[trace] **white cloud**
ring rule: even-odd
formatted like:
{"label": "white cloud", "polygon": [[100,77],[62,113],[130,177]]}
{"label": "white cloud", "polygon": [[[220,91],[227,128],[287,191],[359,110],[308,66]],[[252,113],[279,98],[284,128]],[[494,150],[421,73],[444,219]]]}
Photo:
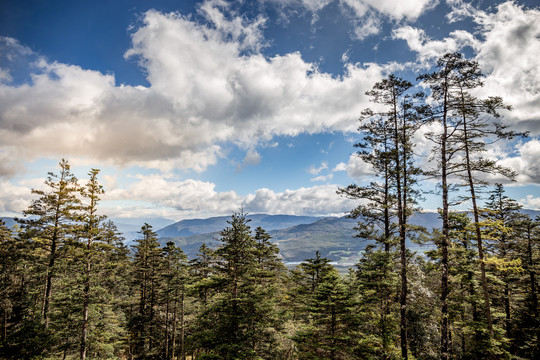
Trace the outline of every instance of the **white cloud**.
{"label": "white cloud", "polygon": [[15,215],[19,216],[23,210],[27,209],[30,204],[33,197],[31,193],[29,188],[25,186],[17,185],[5,180],[0,180],[0,185],[2,189],[0,193],[0,213],[5,214],[2,216],[13,216]]}
{"label": "white cloud", "polygon": [[182,211],[205,212],[212,213],[218,211],[229,212],[238,208],[241,204],[241,198],[234,191],[218,193],[215,190],[215,184],[191,179],[180,181],[170,180],[160,175],[150,175],[146,176],[138,176],[138,181],[126,188],[113,190],[107,193],[102,199],[110,201],[115,200],[123,200],[142,201],[158,205],[161,207],[170,207]]}
{"label": "white cloud", "polygon": [[347,164],[343,163],[345,162],[340,162],[340,163],[336,165],[332,171],[334,172],[345,171],[347,170]]}
{"label": "white cloud", "polygon": [[269,189],[258,189],[255,194],[246,196],[245,209],[252,213],[261,212],[273,214],[314,215],[330,214],[341,215],[353,208],[356,202],[342,197],[336,194],[337,185],[321,185],[307,188],[302,188],[280,192],[275,192]]}
{"label": "white cloud", "polygon": [[468,3],[465,3],[461,0],[446,0],[447,5],[452,9],[446,16],[450,23],[454,23],[456,22],[472,16],[476,11],[472,4]]}
{"label": "white cloud", "polygon": [[518,175],[517,180],[520,185],[525,184],[540,184],[540,140],[536,139],[533,139],[526,142],[519,144],[516,148],[517,155],[506,157],[500,160],[500,164],[514,170]]}
{"label": "white cloud", "polygon": [[411,21],[415,20],[427,11],[434,8],[439,1],[437,0],[403,0],[399,1],[391,0],[259,0],[264,2],[275,3],[289,7],[302,7],[314,13],[317,13],[333,1],[344,4],[353,11],[354,15],[359,18],[363,18],[369,11],[398,21],[405,19]]}
{"label": "white cloud", "polygon": [[362,40],[369,36],[379,33],[382,27],[382,21],[387,18],[395,22],[408,21],[414,21],[420,16],[429,10],[435,7],[439,0],[404,0],[400,1],[388,0],[340,0],[340,2],[353,12],[356,25],[354,30],[355,36],[358,40]]}
{"label": "white cloud", "polygon": [[[251,213],[292,214],[298,215],[307,214],[342,214],[354,207],[354,201],[340,197],[336,192],[338,186],[330,184],[277,192],[269,189],[263,188],[245,196],[238,195],[235,191],[217,192],[213,183],[190,179],[181,181],[171,180],[158,175],[139,176],[138,181],[125,189],[117,189],[107,192],[103,199],[105,203],[126,200],[141,202],[148,206],[140,206],[144,214],[149,215],[151,209],[157,209],[155,215],[162,215],[165,207],[168,216],[182,217],[198,215],[202,216],[230,214],[241,207]],[[137,213],[137,208],[132,208],[128,211]],[[114,213],[118,215],[114,208],[109,207],[106,209],[113,209]]]}
{"label": "white cloud", "polygon": [[[296,9],[301,8],[305,9],[313,14],[312,24],[318,20],[319,12],[323,10],[327,5],[333,2],[338,3],[342,6],[343,11],[347,14],[354,25],[354,37],[359,40],[363,40],[369,36],[374,35],[379,33],[382,27],[383,20],[389,20],[394,22],[411,21],[415,21],[423,14],[432,9],[438,4],[439,0],[403,0],[399,1],[391,0],[261,0],[259,1],[279,4],[284,8],[294,9],[290,12],[296,15]],[[287,18],[286,13],[283,17]]]}
{"label": "white cloud", "polygon": [[354,29],[354,33],[357,40],[362,40],[368,37],[379,33],[381,29],[381,21],[378,17],[371,13],[369,15],[365,16]]}
{"label": "white cloud", "polygon": [[262,33],[261,28],[265,23],[266,19],[260,15],[254,22],[247,22],[246,19],[240,16],[234,16],[230,19],[227,18],[226,14],[230,7],[230,4],[223,0],[205,0],[200,7],[200,12],[206,17],[208,21],[214,24],[218,31],[226,37],[231,37],[233,41],[239,43],[241,49],[245,49],[259,51],[264,42]]}
{"label": "white cloud", "polygon": [[399,20],[406,19],[412,21],[416,20],[421,15],[435,6],[438,2],[438,0],[403,0],[399,1],[389,0],[340,0],[344,3],[351,7],[355,12],[358,17],[363,17],[369,10],[373,10],[395,20]]}
{"label": "white cloud", "polygon": [[308,170],[308,173],[315,175],[319,174],[320,172],[326,169],[328,169],[328,163],[323,161],[319,167],[315,167],[314,165],[311,165]]}
{"label": "white cloud", "polygon": [[5,178],[10,178],[15,175],[19,173],[23,173],[26,169],[17,156],[14,157],[13,154],[17,152],[12,152],[9,155],[7,151],[2,152],[0,149],[0,179]]}
{"label": "white cloud", "polygon": [[532,195],[527,195],[525,199],[523,199],[519,200],[519,203],[524,206],[523,207],[527,209],[540,210],[540,197],[535,197]]}
{"label": "white cloud", "polygon": [[247,153],[245,158],[244,159],[244,164],[249,165],[256,165],[260,163],[262,158],[260,154],[255,150],[254,149],[250,149]]}
{"label": "white cloud", "polygon": [[458,0],[449,1],[453,10],[448,17],[451,23],[466,17],[472,19],[478,26],[474,35],[464,30],[457,30],[450,33],[448,37],[441,40],[433,40],[422,30],[407,25],[393,31],[393,37],[405,40],[411,50],[417,52],[419,61],[425,63],[448,52],[459,51],[468,45],[475,51],[477,60],[486,76],[483,89],[476,95],[483,96],[501,96],[506,103],[513,106],[514,111],[504,113],[504,120],[510,125],[516,125],[522,130],[530,130],[534,136],[540,134],[540,74],[537,70],[540,57],[540,9],[527,9],[510,1],[499,5],[494,10],[482,11]]}
{"label": "white cloud", "polygon": [[248,166],[252,166],[257,165],[261,162],[262,156],[254,149],[249,149],[247,152],[245,157],[242,163],[237,166],[236,171],[239,172],[245,167]]}
{"label": "white cloud", "polygon": [[[371,165],[363,161],[359,155],[355,154],[350,155],[348,163],[346,165],[346,170],[349,176],[357,181],[361,181],[362,182],[366,180],[362,178],[373,176],[375,174]],[[340,166],[341,169],[343,166]]]}
{"label": "white cloud", "polygon": [[13,79],[10,74],[9,70],[1,68],[0,69],[0,83],[3,82],[8,83],[12,81]]}
{"label": "white cloud", "polygon": [[498,6],[496,13],[475,12],[474,20],[481,25],[480,34],[483,39],[476,58],[487,75],[483,95],[494,95],[501,96],[506,102],[515,108],[511,113],[505,115],[506,120],[514,124],[518,124],[522,130],[529,130],[535,135],[540,134],[540,74],[538,70],[540,62],[540,9],[526,9],[512,2],[508,2]]}
{"label": "white cloud", "polygon": [[[331,130],[350,130],[359,113],[368,103],[362,94],[381,78],[386,69],[378,64],[347,65],[343,76],[335,77],[318,71],[313,64],[305,62],[298,52],[267,58],[256,52],[244,53],[247,43],[254,49],[263,42],[258,31],[264,20],[259,19],[249,22],[232,15],[220,16],[222,2],[212,1],[202,9],[216,26],[202,25],[180,14],[165,14],[155,11],[145,13],[142,26],[133,33],[133,47],[126,52],[126,57],[137,58],[147,75],[150,87],[116,85],[114,76],[71,65],[41,60],[35,66],[31,83],[19,85],[0,83],[0,137],[4,140],[0,149],[11,155],[17,153],[20,159],[31,159],[37,156],[87,157],[114,165],[136,165],[159,168],[166,171],[176,168],[189,168],[202,171],[223,156],[221,144],[231,142],[248,149],[277,135],[293,135]],[[11,51],[30,52],[15,40],[3,37],[2,44]]]}
{"label": "white cloud", "polygon": [[315,13],[319,11],[329,4],[332,0],[260,0],[261,2],[265,2],[277,4],[284,6],[291,7],[295,8],[300,7],[304,8],[311,12]]}
{"label": "white cloud", "polygon": [[5,59],[9,62],[17,61],[19,58],[33,54],[32,51],[28,48],[19,43],[16,39],[10,38],[11,37],[0,36],[0,52]]}
{"label": "white cloud", "polygon": [[315,177],[310,179],[311,182],[326,182],[333,179],[333,174],[329,174],[327,175],[323,175]]}
{"label": "white cloud", "polygon": [[422,63],[444,55],[445,53],[458,51],[467,46],[474,48],[479,46],[478,42],[473,35],[466,31],[461,30],[457,30],[450,33],[449,36],[441,40],[433,40],[427,36],[424,30],[407,25],[396,29],[393,31],[392,36],[395,39],[401,39],[406,41],[410,49],[418,53],[418,58]]}

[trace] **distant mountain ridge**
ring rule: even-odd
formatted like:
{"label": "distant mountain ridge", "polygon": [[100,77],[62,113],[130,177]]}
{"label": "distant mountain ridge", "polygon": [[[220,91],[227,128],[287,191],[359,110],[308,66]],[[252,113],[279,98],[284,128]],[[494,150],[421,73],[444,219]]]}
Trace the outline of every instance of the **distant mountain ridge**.
{"label": "distant mountain ridge", "polygon": [[[285,262],[293,263],[302,261],[313,256],[317,250],[324,256],[337,263],[351,265],[357,262],[366,246],[371,242],[357,237],[355,227],[359,220],[343,217],[326,217],[258,214],[247,216],[252,220],[248,223],[253,231],[258,226],[263,227],[272,237],[272,241],[280,247],[280,254]],[[160,243],[164,244],[169,241],[173,241],[176,245],[180,246],[189,258],[193,258],[197,255],[199,247],[204,243],[212,247],[220,246],[220,231],[226,227],[229,216],[204,219],[186,220],[175,223],[157,231]],[[440,228],[442,224],[438,213],[432,212],[417,212],[410,217],[410,224],[425,227],[429,232],[434,228]],[[408,241],[407,248],[420,253],[434,248],[434,244],[419,244]],[[533,218],[540,215],[540,211],[530,210],[522,210]]]}
{"label": "distant mountain ridge", "polygon": [[[280,255],[285,262],[292,263],[299,262],[314,256],[316,251],[320,251],[321,255],[340,264],[352,265],[357,262],[362,252],[369,241],[355,237],[356,233],[355,227],[359,221],[346,217],[331,217],[309,216],[255,214],[246,216],[250,220],[248,224],[252,230],[259,226],[266,230],[272,237],[272,241],[280,247]],[[204,243],[212,247],[220,246],[220,232],[227,227],[231,216],[219,216],[202,219],[187,219],[170,224],[172,220],[163,218],[147,219],[112,219],[124,235],[128,245],[140,236],[137,231],[146,222],[156,226],[167,225],[156,231],[161,244],[171,241],[180,246],[189,258],[195,258],[200,247]],[[438,214],[434,212],[414,213],[410,220],[411,224],[422,226],[429,230],[441,227],[441,221]],[[422,252],[435,246],[431,244],[422,245],[410,242],[406,246],[413,251]],[[521,211],[533,218],[540,215],[540,211],[525,209]],[[17,224],[13,218],[2,218],[10,228]]]}
{"label": "distant mountain ridge", "polygon": [[[186,237],[194,235],[198,235],[208,233],[218,232],[222,230],[228,225],[227,222],[232,217],[228,216],[221,216],[204,219],[189,219],[180,221],[156,231],[159,237]],[[280,229],[284,229],[301,224],[309,224],[321,219],[321,217],[309,216],[281,215],[253,214],[246,217],[250,220],[249,224],[252,229],[260,226],[267,231]]]}
{"label": "distant mountain ridge", "polygon": [[[250,220],[249,224],[252,230],[259,226],[263,227],[272,237],[272,241],[279,246],[281,256],[285,262],[297,262],[313,256],[317,251],[331,260],[343,263],[351,264],[356,262],[369,241],[355,237],[357,220],[346,217],[327,217],[257,214],[246,216]],[[212,247],[219,246],[220,231],[226,227],[230,216],[203,219],[183,220],[157,231],[160,242],[164,245],[167,241],[173,241],[176,245],[181,247],[189,258],[195,257],[200,246],[204,243]],[[411,223],[429,228],[439,226],[438,213],[419,213],[412,216]],[[407,246],[414,250],[424,251],[430,247],[411,243]]]}

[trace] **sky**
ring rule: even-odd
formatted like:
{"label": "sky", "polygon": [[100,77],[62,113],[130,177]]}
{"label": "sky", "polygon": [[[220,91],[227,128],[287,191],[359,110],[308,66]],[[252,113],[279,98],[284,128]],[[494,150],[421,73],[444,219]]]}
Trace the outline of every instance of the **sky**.
{"label": "sky", "polygon": [[[0,9],[0,216],[14,216],[26,209],[34,197],[29,189],[41,189],[49,171],[57,172],[60,159],[68,160],[76,176],[84,183],[91,168],[100,169],[99,178],[105,189],[100,211],[114,218],[164,218],[175,220],[231,214],[241,208],[250,213],[305,215],[343,215],[359,202],[338,196],[336,190],[351,183],[364,184],[374,180],[372,169],[355,155],[354,143],[360,139],[357,122],[362,110],[373,105],[365,94],[377,82],[392,73],[414,82],[417,75],[428,72],[443,53],[458,51],[479,63],[485,75],[484,87],[476,92],[478,96],[501,96],[514,110],[501,112],[501,121],[517,131],[530,131],[529,138],[494,144],[485,155],[518,172],[515,183],[496,177],[488,180],[505,183],[507,195],[519,201],[525,208],[540,209],[540,43],[540,7],[536,1],[386,0],[206,0],[200,1],[80,0],[3,0]],[[422,167],[429,168],[429,142],[423,135],[425,128],[414,138]],[[441,207],[438,194],[425,194],[420,206],[428,211]],[[422,180],[421,189],[432,189],[434,181]]]}

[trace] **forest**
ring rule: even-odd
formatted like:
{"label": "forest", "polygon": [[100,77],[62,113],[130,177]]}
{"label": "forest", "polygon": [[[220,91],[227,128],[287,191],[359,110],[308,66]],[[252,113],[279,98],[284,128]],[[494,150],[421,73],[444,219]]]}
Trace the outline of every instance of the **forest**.
{"label": "forest", "polygon": [[[415,84],[391,74],[365,94],[372,99],[373,109],[364,109],[358,123],[357,157],[371,166],[377,179],[371,183],[335,189],[339,195],[359,200],[348,216],[357,219],[357,241],[372,240],[357,264],[342,275],[318,252],[294,268],[286,268],[270,235],[262,227],[251,229],[243,209],[233,214],[220,235],[218,248],[202,245],[196,257],[189,259],[173,241],[162,245],[151,225],[143,224],[134,246],[127,246],[116,225],[100,212],[100,201],[105,191],[99,180],[99,169],[92,169],[82,182],[72,174],[68,160],[60,160],[58,171],[49,173],[44,190],[32,190],[34,199],[18,220],[15,231],[0,221],[0,358],[9,359],[350,359],[540,359],[540,329],[537,279],[539,270],[540,218],[531,219],[516,201],[506,196],[502,183],[490,183],[489,178],[514,180],[516,174],[486,154],[497,143],[528,136],[503,124],[499,112],[512,110],[500,97],[476,98],[484,77],[478,64],[457,53],[442,55],[432,72],[419,75]],[[411,224],[409,219],[421,206],[423,182],[437,183],[442,227],[428,230]],[[436,244],[435,250],[417,254],[407,249],[406,240]],[[421,135],[431,144],[429,159],[421,158],[414,142]]]}

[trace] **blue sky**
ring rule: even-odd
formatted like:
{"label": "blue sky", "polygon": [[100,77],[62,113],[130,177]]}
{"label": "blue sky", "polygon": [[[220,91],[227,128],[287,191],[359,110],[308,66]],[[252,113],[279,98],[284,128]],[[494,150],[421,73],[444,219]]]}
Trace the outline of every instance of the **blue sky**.
{"label": "blue sky", "polygon": [[[335,195],[338,187],[372,180],[370,168],[353,155],[359,113],[371,104],[364,93],[390,72],[411,80],[430,69],[437,57],[449,51],[460,51],[479,62],[487,77],[480,96],[500,95],[515,109],[503,115],[503,121],[515,129],[531,131],[531,138],[495,146],[486,154],[520,173],[515,183],[507,183],[507,193],[528,208],[540,209],[540,139],[540,79],[537,69],[540,64],[540,11],[536,1],[403,0],[399,2],[388,0],[127,1],[26,1],[4,0],[0,9],[0,215],[15,215],[27,207],[32,198],[30,188],[40,188],[48,171],[55,171],[59,159],[68,158],[76,175],[83,181],[91,168],[98,168],[106,191],[101,210],[113,217],[163,217],[174,219],[227,215],[243,206],[250,213],[341,215],[358,203]],[[428,142],[419,134],[416,147],[427,164]],[[422,207],[432,210],[439,206],[438,196],[427,195]],[[426,190],[434,185],[426,180],[421,186]]]}

